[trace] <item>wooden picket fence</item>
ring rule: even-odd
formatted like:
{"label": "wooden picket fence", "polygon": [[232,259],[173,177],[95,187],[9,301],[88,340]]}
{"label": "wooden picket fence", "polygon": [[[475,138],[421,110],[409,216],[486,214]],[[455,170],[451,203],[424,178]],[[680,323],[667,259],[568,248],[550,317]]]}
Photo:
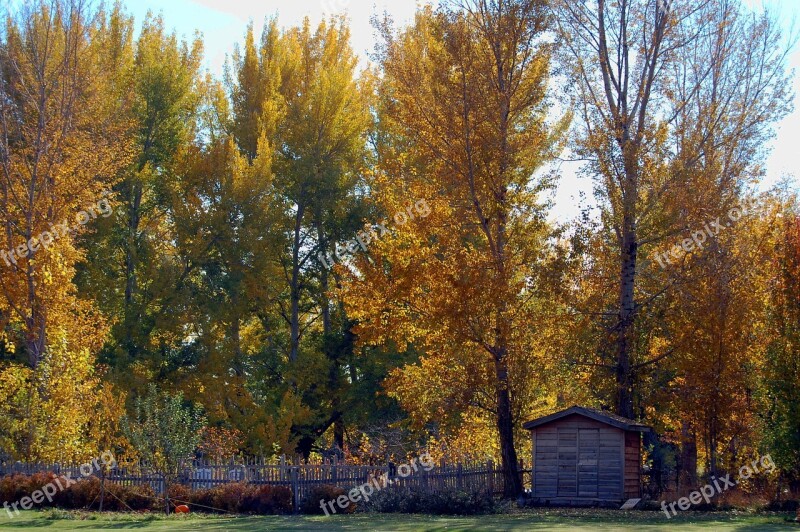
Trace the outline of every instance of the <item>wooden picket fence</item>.
{"label": "wooden picket fence", "polygon": [[[179,482],[192,489],[206,489],[226,483],[241,482],[259,485],[285,486],[291,489],[294,499],[294,507],[298,508],[314,487],[324,485],[333,485],[349,491],[369,482],[384,488],[388,485],[404,487],[424,493],[435,493],[443,490],[454,489],[473,492],[484,492],[494,495],[503,493],[502,471],[491,461],[450,464],[442,461],[426,472],[420,463],[415,470],[409,463],[377,465],[356,465],[341,463],[337,459],[328,460],[318,463],[306,463],[281,457],[279,461],[258,458],[236,459],[221,463],[207,460],[189,460],[182,469]],[[131,466],[118,466],[106,476],[107,481],[130,486],[149,485],[156,494],[162,494],[164,489],[163,479],[144,462]],[[41,472],[51,472],[62,475],[70,473],[74,479],[82,476],[79,464],[9,463],[0,462],[0,476],[19,473],[28,475]]]}

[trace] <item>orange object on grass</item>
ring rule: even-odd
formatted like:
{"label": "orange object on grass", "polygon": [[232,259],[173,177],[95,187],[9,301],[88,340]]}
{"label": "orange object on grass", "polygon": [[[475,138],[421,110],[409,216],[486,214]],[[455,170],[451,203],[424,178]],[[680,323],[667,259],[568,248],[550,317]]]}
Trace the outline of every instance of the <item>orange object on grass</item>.
{"label": "orange object on grass", "polygon": [[190,513],[190,508],[186,505],[180,505],[175,508],[175,512],[178,513],[183,513],[187,514]]}

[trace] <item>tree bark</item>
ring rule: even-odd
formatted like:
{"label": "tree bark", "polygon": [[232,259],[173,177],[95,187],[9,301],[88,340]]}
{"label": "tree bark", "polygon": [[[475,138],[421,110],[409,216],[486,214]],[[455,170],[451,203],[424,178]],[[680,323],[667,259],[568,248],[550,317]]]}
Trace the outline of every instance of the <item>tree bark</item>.
{"label": "tree bark", "polygon": [[130,186],[130,203],[128,209],[128,230],[125,254],[125,292],[124,296],[125,346],[130,359],[134,359],[139,351],[134,331],[141,325],[136,312],[134,298],[137,288],[136,268],[138,260],[138,252],[137,245],[139,228],[141,216],[140,212],[142,195],[142,186],[134,181],[137,177],[133,177]]}
{"label": "tree bark", "polygon": [[504,357],[496,357],[495,362],[495,369],[497,381],[496,386],[497,420],[497,426],[500,442],[504,483],[504,498],[514,498],[520,495],[523,490],[521,479],[517,468],[518,464],[517,455],[514,444],[514,427],[509,386],[508,370]]}
{"label": "tree bark", "polygon": [[681,450],[680,469],[678,481],[680,487],[692,487],[697,485],[697,447],[696,438],[692,428],[688,422],[684,420],[681,429]]}
{"label": "tree bark", "polygon": [[617,389],[616,402],[617,414],[629,418],[633,418],[634,414],[632,390],[633,386],[631,371],[631,353],[633,349],[635,318],[635,285],[637,261],[637,243],[635,225],[627,214],[624,221],[621,249],[618,328],[616,342],[616,385]]}
{"label": "tree bark", "polygon": [[300,284],[300,254],[302,223],[305,210],[305,205],[301,199],[298,203],[293,236],[292,265],[290,284],[291,315],[290,318],[290,352],[289,359],[290,363],[294,363],[297,359],[299,352],[300,331],[299,304],[301,295]]}

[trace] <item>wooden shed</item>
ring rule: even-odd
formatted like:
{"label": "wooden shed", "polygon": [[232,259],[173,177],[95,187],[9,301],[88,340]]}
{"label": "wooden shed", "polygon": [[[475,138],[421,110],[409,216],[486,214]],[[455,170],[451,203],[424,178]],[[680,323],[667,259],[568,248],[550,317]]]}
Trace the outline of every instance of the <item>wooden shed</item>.
{"label": "wooden shed", "polygon": [[618,504],[632,498],[641,498],[641,441],[643,432],[649,432],[650,428],[634,421],[606,412],[584,407],[574,406],[565,410],[525,423],[524,428],[531,431],[533,447],[532,488],[532,498],[535,503],[577,506]]}

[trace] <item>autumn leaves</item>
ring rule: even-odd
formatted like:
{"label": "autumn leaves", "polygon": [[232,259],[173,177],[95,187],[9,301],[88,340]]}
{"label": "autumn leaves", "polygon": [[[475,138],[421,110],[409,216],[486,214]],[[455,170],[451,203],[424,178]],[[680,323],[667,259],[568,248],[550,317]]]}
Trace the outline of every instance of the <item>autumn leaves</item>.
{"label": "autumn leaves", "polygon": [[75,215],[75,224],[71,225],[69,220],[64,220],[60,223],[50,224],[50,231],[44,231],[36,237],[30,238],[27,242],[7,251],[0,251],[0,256],[7,266],[16,265],[18,260],[32,256],[41,249],[47,250],[53,244],[56,239],[66,237],[99,216],[107,218],[114,212],[108,199],[105,196],[96,203],[89,206]]}
{"label": "autumn leaves", "polygon": [[[702,252],[707,242],[714,239],[724,230],[730,227],[741,219],[743,215],[748,214],[748,210],[745,206],[732,207],[728,212],[727,217],[723,220],[721,216],[704,224],[699,230],[696,230],[691,233],[691,238],[685,238],[675,245],[668,251],[656,253],[656,260],[661,267],[665,268],[669,265],[681,260],[685,255],[694,252]],[[757,207],[755,200],[751,199],[751,213]]]}
{"label": "autumn leaves", "polygon": [[[360,69],[344,18],[283,29],[271,19],[260,36],[248,27],[221,80],[201,72],[202,41],[181,42],[158,17],[145,20],[139,33],[122,6],[93,11],[77,1],[31,2],[29,10],[9,19],[0,44],[0,223],[8,267],[0,279],[0,443],[10,455],[34,459],[84,456],[93,448],[126,447],[117,422],[149,385],[202,406],[211,426],[243,434],[242,453],[313,455],[336,445],[352,458],[397,453],[407,442],[425,442],[438,457],[502,460],[507,495],[520,493],[521,420],[572,402],[607,407],[630,417],[641,417],[691,450],[696,439],[711,470],[734,461],[760,444],[754,427],[769,414],[792,428],[796,356],[796,226],[778,224],[778,213],[792,213],[791,197],[768,193],[726,231],[721,230],[763,171],[763,154],[773,123],[789,111],[784,53],[770,46],[741,46],[779,41],[779,29],[768,16],[755,17],[734,2],[471,0],[421,8],[409,27],[377,22],[383,41],[370,68]],[[559,225],[550,222],[547,198],[557,176],[550,166],[565,149],[581,161],[595,188],[595,214]],[[44,233],[111,187],[115,210],[96,204],[92,230],[58,240],[58,253],[21,255],[51,240]],[[673,260],[674,239],[694,235],[692,253]],[[744,384],[726,378],[742,367],[770,369],[748,372]],[[774,433],[770,445],[792,441],[789,428]],[[82,415],[102,411],[90,424]]]}
{"label": "autumn leaves", "polygon": [[335,252],[325,255],[322,251],[316,256],[323,267],[330,268],[335,264],[347,259],[359,250],[367,253],[369,244],[381,238],[390,231],[389,226],[393,223],[398,226],[403,226],[410,221],[426,218],[431,213],[430,206],[423,198],[408,206],[405,211],[399,211],[395,215],[372,227],[359,231],[353,239],[348,242],[335,245]]}

